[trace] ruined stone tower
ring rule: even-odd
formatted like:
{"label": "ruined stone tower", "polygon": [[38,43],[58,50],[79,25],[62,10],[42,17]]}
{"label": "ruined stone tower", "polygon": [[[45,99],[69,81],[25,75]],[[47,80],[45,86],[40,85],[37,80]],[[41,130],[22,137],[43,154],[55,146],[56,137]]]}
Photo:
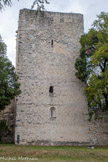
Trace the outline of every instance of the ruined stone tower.
{"label": "ruined stone tower", "polygon": [[17,73],[21,84],[21,88],[22,94],[17,98],[16,107],[16,116],[15,139],[15,143],[26,144],[41,144],[46,145],[68,144],[81,143],[85,144],[89,142],[90,138],[89,136],[88,117],[88,110],[86,100],[83,93],[83,84],[76,78],[75,73],[74,63],[80,52],[80,45],[79,41],[80,37],[83,33],[83,16],[80,14],[69,13],[65,13],[45,12],[44,15],[40,14],[36,17],[36,12],[25,9],[20,11],[18,31],[17,40],[17,58],[16,63]]}

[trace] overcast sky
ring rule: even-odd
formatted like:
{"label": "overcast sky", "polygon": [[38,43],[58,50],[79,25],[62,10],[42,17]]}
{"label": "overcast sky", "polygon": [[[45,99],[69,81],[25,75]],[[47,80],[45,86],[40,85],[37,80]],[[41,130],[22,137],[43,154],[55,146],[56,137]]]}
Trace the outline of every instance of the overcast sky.
{"label": "overcast sky", "polygon": [[[93,22],[96,18],[96,15],[98,15],[102,12],[108,12],[108,0],[49,0],[50,4],[46,6],[46,10],[48,11],[67,12],[80,13],[84,15],[84,32],[87,32],[89,28],[90,29]],[[15,66],[16,45],[16,32],[18,24],[18,22],[19,10],[25,8],[29,8],[30,10],[33,0],[19,0],[19,2],[16,0],[12,0],[13,4],[12,7],[6,7],[5,12],[4,10],[1,14],[0,12],[0,35],[1,35],[3,40],[7,45],[7,54],[9,58]]]}

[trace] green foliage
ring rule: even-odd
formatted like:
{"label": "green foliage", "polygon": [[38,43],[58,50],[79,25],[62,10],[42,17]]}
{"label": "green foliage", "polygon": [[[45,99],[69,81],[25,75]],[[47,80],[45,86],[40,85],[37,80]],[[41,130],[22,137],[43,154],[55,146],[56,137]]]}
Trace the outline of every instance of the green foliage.
{"label": "green foliage", "polygon": [[82,81],[86,81],[85,80],[87,76],[86,67],[86,63],[85,50],[85,46],[86,34],[85,34],[81,37],[80,41],[81,47],[82,45],[80,52],[80,56],[76,59],[75,66],[76,69],[78,71],[75,73],[78,78]]}
{"label": "green foliage", "polygon": [[0,55],[4,55],[2,56],[6,55],[6,46],[4,42],[2,41],[2,37],[0,35]]}
{"label": "green foliage", "polygon": [[6,6],[11,6],[12,5],[12,1],[10,0],[0,0],[0,10],[4,9]]}
{"label": "green foliage", "polygon": [[[41,11],[45,10],[45,4],[49,4],[48,0],[34,0],[32,5],[31,8],[32,10],[36,5],[37,7],[37,11]],[[12,5],[12,0],[0,0],[0,10],[2,10],[7,6],[11,7]],[[18,1],[19,1],[20,0],[18,0]]]}
{"label": "green foliage", "polygon": [[[19,95],[21,92],[19,88],[20,84],[17,82],[18,78],[15,72],[15,68],[14,67],[7,57],[6,57],[5,53],[3,55],[3,51],[4,53],[5,51],[4,49],[0,48],[0,110],[3,110],[4,109],[6,105],[10,104],[11,100],[15,98],[15,96]],[[6,46],[2,40],[1,38],[0,43],[0,47],[4,47],[3,46],[6,48]],[[2,54],[1,53],[2,50]]]}
{"label": "green foliage", "polygon": [[37,7],[37,11],[44,11],[45,9],[45,3],[48,4],[49,4],[48,0],[34,0],[33,5],[32,3],[31,9],[33,9],[36,5]]}
{"label": "green foliage", "polygon": [[89,119],[87,120],[91,121],[93,114],[93,112],[89,112]]}
{"label": "green foliage", "polygon": [[[76,69],[78,70],[76,74],[76,75],[80,80],[84,81],[84,79],[88,78],[87,85],[85,89],[85,93],[87,97],[89,107],[93,109],[95,113],[97,107],[104,111],[108,110],[108,13],[104,13],[102,12],[101,14],[97,16],[98,19],[94,21],[93,26],[89,31],[88,33],[83,35],[80,40],[81,46],[81,52],[79,58],[77,58],[75,65]],[[82,75],[82,73],[83,69],[84,71]],[[85,61],[84,61],[86,58],[86,64]],[[82,69],[80,69],[81,67],[82,66]],[[88,60],[89,57],[89,62]],[[86,65],[86,69],[85,67]]]}
{"label": "green foliage", "polygon": [[81,55],[80,57],[76,59],[75,67],[78,71],[77,70],[76,75],[80,80],[85,81],[86,75],[87,77],[86,68],[86,59],[84,58],[82,59]]}

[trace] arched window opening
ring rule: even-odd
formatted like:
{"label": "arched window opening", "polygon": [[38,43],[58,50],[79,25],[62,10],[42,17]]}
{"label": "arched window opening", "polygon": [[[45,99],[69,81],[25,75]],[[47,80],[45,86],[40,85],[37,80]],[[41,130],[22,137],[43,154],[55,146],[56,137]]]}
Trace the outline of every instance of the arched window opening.
{"label": "arched window opening", "polygon": [[56,117],[56,108],[55,107],[51,107],[50,110],[50,115],[51,119],[55,119]]}

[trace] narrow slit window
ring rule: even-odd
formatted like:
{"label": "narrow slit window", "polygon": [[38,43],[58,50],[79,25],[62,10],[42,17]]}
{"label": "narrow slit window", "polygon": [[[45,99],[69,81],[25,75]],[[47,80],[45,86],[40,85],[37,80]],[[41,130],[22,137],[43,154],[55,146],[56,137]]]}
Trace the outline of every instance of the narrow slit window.
{"label": "narrow slit window", "polygon": [[50,86],[49,91],[49,93],[53,93],[54,89],[54,87],[52,86]]}
{"label": "narrow slit window", "polygon": [[51,40],[51,44],[53,47],[53,40]]}

